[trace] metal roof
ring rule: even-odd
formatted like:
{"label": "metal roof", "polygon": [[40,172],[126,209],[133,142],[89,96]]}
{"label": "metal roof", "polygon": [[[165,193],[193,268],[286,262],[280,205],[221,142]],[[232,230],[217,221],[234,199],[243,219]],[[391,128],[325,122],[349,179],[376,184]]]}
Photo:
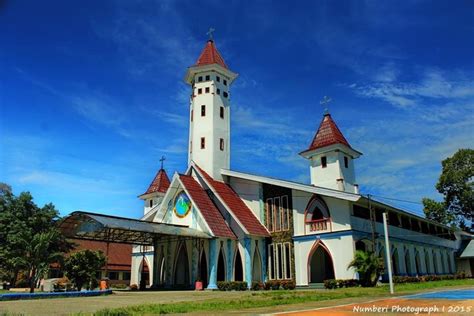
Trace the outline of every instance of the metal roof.
{"label": "metal roof", "polygon": [[470,241],[462,252],[460,256],[460,258],[474,258],[474,239]]}
{"label": "metal roof", "polygon": [[153,245],[153,239],[171,236],[179,237],[202,238],[210,239],[210,235],[201,231],[184,226],[162,223],[158,223],[134,219],[79,211],[76,211],[67,216],[59,223],[59,227],[66,237],[90,240],[104,241],[142,245]]}

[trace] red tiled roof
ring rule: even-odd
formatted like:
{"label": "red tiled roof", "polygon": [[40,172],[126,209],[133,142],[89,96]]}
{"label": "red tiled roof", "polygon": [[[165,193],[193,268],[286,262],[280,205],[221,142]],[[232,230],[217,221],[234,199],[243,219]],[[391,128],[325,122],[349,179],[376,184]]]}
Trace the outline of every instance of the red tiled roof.
{"label": "red tiled roof", "polygon": [[[113,243],[109,243],[109,247],[107,267],[109,270],[113,270],[130,271],[131,267],[131,263],[132,245],[127,244]],[[105,242],[84,240],[78,239],[68,239],[72,242],[77,245],[77,246],[66,255],[67,256],[78,251],[88,249],[93,251],[100,250],[105,254],[107,253],[107,243]],[[59,266],[56,262],[51,266],[55,268]]]}
{"label": "red tiled roof", "polygon": [[305,152],[308,151],[325,147],[330,145],[337,144],[342,144],[348,146],[350,149],[351,147],[348,142],[345,138],[332,118],[330,114],[325,114],[321,123],[309,147]]}
{"label": "red tiled roof", "polygon": [[218,64],[223,67],[227,69],[228,68],[225,63],[224,59],[221,56],[212,40],[209,40],[200,55],[196,63],[196,66],[206,65],[213,64]]}
{"label": "red tiled roof", "polygon": [[208,195],[195,179],[191,176],[183,175],[178,175],[182,183],[199,210],[203,216],[206,222],[214,235],[218,237],[236,238],[235,234],[232,231],[225,221],[222,215],[211,200]]}
{"label": "red tiled roof", "polygon": [[270,237],[270,234],[253,213],[231,187],[225,183],[212,179],[206,172],[196,165],[197,169],[204,177],[206,181],[211,187],[214,193],[218,195],[224,202],[237,219],[251,235]]}
{"label": "red tiled roof", "polygon": [[143,195],[152,193],[157,192],[166,193],[166,192],[170,185],[170,181],[164,169],[160,169],[151,183],[149,187],[146,192],[141,195]]}

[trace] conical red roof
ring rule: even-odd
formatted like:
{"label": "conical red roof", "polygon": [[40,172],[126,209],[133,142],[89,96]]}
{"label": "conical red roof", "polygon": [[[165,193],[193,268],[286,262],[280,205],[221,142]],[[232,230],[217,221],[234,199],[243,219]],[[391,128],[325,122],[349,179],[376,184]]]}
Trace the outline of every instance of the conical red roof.
{"label": "conical red roof", "polygon": [[228,68],[224,60],[218,51],[213,41],[214,40],[209,40],[200,55],[195,65],[195,66],[199,66],[213,64],[218,64],[223,67],[227,69]]}
{"label": "conical red roof", "polygon": [[342,144],[347,146],[350,148],[352,148],[332,118],[330,114],[325,114],[321,123],[309,147],[305,152],[308,151],[317,149],[336,144]]}
{"label": "conical red roof", "polygon": [[170,185],[170,181],[164,169],[160,169],[153,180],[146,192],[141,195],[143,195],[153,193],[155,192],[166,193],[166,192]]}

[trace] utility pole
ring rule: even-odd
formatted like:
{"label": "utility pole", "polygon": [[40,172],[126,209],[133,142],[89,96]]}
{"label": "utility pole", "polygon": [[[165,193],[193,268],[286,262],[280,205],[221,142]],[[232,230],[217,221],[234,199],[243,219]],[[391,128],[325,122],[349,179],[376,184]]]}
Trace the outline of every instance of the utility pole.
{"label": "utility pole", "polygon": [[387,266],[389,279],[390,291],[391,294],[394,294],[394,290],[392,274],[392,265],[390,253],[390,248],[388,232],[387,217],[387,212],[384,212],[383,215],[384,234],[385,238],[386,259]]}
{"label": "utility pole", "polygon": [[372,209],[371,200],[371,195],[369,194],[367,195],[368,199],[368,203],[370,219],[371,223],[372,239],[372,252],[375,253],[375,213]]}

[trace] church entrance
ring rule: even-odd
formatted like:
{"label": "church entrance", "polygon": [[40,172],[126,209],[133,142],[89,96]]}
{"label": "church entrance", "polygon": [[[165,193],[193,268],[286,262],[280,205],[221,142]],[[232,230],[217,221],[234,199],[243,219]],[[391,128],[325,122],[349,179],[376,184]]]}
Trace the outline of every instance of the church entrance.
{"label": "church entrance", "polygon": [[243,270],[242,259],[240,253],[240,252],[237,248],[236,253],[234,267],[234,281],[243,281]]}
{"label": "church entrance", "polygon": [[334,272],[332,259],[330,255],[324,246],[318,245],[317,244],[316,248],[310,256],[309,265],[309,283],[322,283],[328,279],[334,279]]}
{"label": "church entrance", "polygon": [[202,281],[204,289],[205,288],[206,288],[208,284],[208,272],[206,256],[204,251],[202,251],[200,261],[200,280]]}
{"label": "church entrance", "polygon": [[189,279],[189,264],[187,252],[185,243],[183,243],[179,249],[178,254],[175,265],[174,278],[174,284],[178,286],[188,286],[190,282]]}
{"label": "church entrance", "polygon": [[218,259],[217,272],[217,281],[225,281],[226,279],[225,274],[226,276],[225,270],[226,272],[225,265],[225,261],[223,251],[221,248]]}
{"label": "church entrance", "polygon": [[261,260],[260,255],[257,248],[257,250],[255,250],[252,267],[252,281],[257,282],[261,282],[262,280],[262,275]]}

